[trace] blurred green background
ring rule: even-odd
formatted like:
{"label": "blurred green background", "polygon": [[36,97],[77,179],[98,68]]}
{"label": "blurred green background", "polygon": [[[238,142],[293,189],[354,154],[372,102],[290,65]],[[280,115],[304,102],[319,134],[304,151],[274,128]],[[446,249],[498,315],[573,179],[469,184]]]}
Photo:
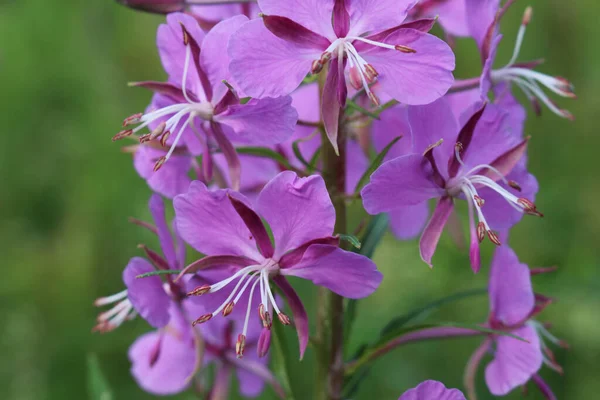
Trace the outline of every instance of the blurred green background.
{"label": "blurred green background", "polygon": [[[86,356],[95,352],[117,399],[150,399],[130,378],[126,350],[136,337],[150,328],[140,318],[109,335],[90,334],[97,311],[92,305],[94,298],[122,290],[121,271],[131,256],[140,254],[135,245],[143,242],[153,244],[153,238],[126,222],[129,216],[148,219],[146,204],[150,191],[132,168],[130,156],[120,152],[120,145],[110,142],[124,117],[144,109],[151,95],[143,90],[128,89],[127,81],[163,78],[154,42],[155,30],[163,18],[134,12],[111,1],[1,0],[0,5],[0,126],[3,132],[0,148],[0,251],[4,276],[0,280],[0,399],[87,399]],[[511,243],[523,261],[533,266],[559,265],[559,272],[535,278],[535,290],[558,299],[539,319],[554,323],[553,333],[571,343],[570,351],[555,350],[566,372],[562,377],[544,368],[542,375],[548,379],[559,399],[592,399],[599,393],[598,366],[600,351],[600,287],[598,239],[600,221],[598,165],[600,138],[593,123],[600,107],[600,53],[597,49],[599,3],[589,1],[525,0],[516,3],[502,24],[505,38],[498,60],[506,62],[510,56],[522,12],[527,4],[534,6],[534,18],[528,30],[521,59],[547,58],[540,70],[572,79],[580,100],[559,100],[578,117],[574,124],[545,111],[543,118],[529,117],[526,131],[534,136],[530,149],[530,168],[542,184],[537,204],[547,217],[543,219],[527,218],[513,231]],[[361,303],[356,328],[351,340],[353,348],[376,335],[392,316],[401,314],[430,301],[465,289],[485,287],[490,247],[489,243],[482,273],[473,277],[466,256],[444,235],[433,272],[419,260],[416,242],[398,243],[388,236],[375,258],[386,278],[377,294]],[[438,379],[453,387],[461,387],[463,367],[480,339],[462,339],[405,346],[380,360],[355,398],[395,398],[424,379]],[[427,318],[432,321],[480,322],[487,316],[487,298],[479,296],[447,306]],[[457,77],[468,78],[480,71],[473,41],[460,41],[457,48]],[[303,390],[303,398],[310,398],[312,376],[311,354],[303,365],[293,361],[294,380]],[[489,399],[481,372],[480,399]],[[310,299],[311,286],[299,284],[305,298]],[[529,399],[540,398],[535,390],[530,390]],[[508,399],[520,398],[518,389]]]}

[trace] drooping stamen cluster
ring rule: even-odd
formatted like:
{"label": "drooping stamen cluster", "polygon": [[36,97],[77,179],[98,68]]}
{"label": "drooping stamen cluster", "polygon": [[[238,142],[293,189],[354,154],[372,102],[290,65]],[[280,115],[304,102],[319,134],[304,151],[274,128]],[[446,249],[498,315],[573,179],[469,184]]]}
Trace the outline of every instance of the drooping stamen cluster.
{"label": "drooping stamen cluster", "polygon": [[110,296],[95,299],[94,305],[98,307],[116,303],[111,309],[98,315],[97,320],[97,325],[91,330],[94,332],[106,333],[112,331],[120,326],[125,320],[131,320],[136,317],[137,313],[134,309],[130,301],[127,297],[128,292],[126,290]]}
{"label": "drooping stamen cluster", "polygon": [[518,34],[516,43],[512,57],[506,66],[500,69],[491,71],[491,78],[494,83],[505,82],[513,83],[521,89],[533,105],[538,115],[541,110],[538,100],[544,104],[554,113],[559,116],[573,120],[573,116],[569,111],[562,109],[552,100],[546,95],[541,86],[546,88],[558,95],[563,97],[576,98],[574,91],[574,86],[566,79],[562,77],[553,77],[533,70],[541,61],[525,63],[516,63],[522,44],[527,26],[531,20],[532,8],[528,7],[525,12]]}
{"label": "drooping stamen cluster", "polygon": [[[448,181],[446,188],[448,194],[455,197],[462,194],[464,195],[469,207],[469,212],[471,220],[473,219],[473,209],[476,213],[478,222],[476,231],[479,242],[483,242],[487,233],[488,238],[496,245],[502,245],[496,232],[492,231],[484,216],[482,209],[486,200],[479,195],[477,188],[489,188],[501,196],[509,204],[518,211],[527,214],[543,217],[543,214],[538,211],[535,204],[531,201],[523,197],[517,197],[501,186],[495,181],[481,173],[480,171],[489,170],[498,176],[500,181],[520,192],[520,185],[516,182],[507,180],[505,176],[497,169],[488,164],[481,164],[472,168],[466,172]],[[455,146],[455,157],[461,166],[466,167],[460,156],[463,146],[459,141]]]}
{"label": "drooping stamen cluster", "polygon": [[[126,118],[123,123],[124,127],[131,125],[139,124],[136,128],[124,130],[120,132],[113,137],[114,141],[133,135],[154,122],[167,116],[172,115],[169,119],[158,124],[158,126],[149,133],[141,135],[137,137],[141,145],[158,139],[162,147],[169,149],[166,155],[159,158],[154,167],[154,171],[159,170],[168,160],[176,150],[183,134],[187,126],[195,133],[200,143],[205,140],[199,135],[194,126],[193,121],[195,117],[205,120],[211,120],[214,112],[214,106],[209,102],[201,102],[196,99],[195,96],[186,89],[186,83],[191,60],[193,53],[191,46],[188,32],[183,27],[183,40],[186,51],[184,66],[181,85],[181,93],[186,102],[174,104],[145,114],[139,113]],[[178,129],[174,139],[170,146],[167,146],[167,141],[175,129]]]}
{"label": "drooping stamen cluster", "polygon": [[236,347],[236,353],[239,358],[243,357],[244,350],[247,334],[250,315],[252,311],[252,301],[256,287],[259,286],[261,303],[258,307],[258,313],[264,328],[270,329],[272,325],[272,318],[269,310],[274,309],[281,323],[288,326],[291,322],[288,316],[282,313],[276,302],[269,283],[269,278],[278,273],[279,267],[276,261],[272,259],[267,259],[262,265],[252,265],[241,269],[230,277],[212,285],[202,285],[189,292],[187,296],[198,296],[217,292],[227,287],[233,282],[237,280],[237,282],[224,302],[213,312],[201,316],[193,322],[194,326],[208,321],[220,313],[225,317],[231,313],[249,287],[249,293],[247,310],[242,331],[238,336]]}
{"label": "drooping stamen cluster", "polygon": [[370,89],[370,85],[374,83],[379,75],[375,68],[364,59],[358,52],[353,44],[354,40],[374,46],[406,53],[415,53],[417,51],[407,46],[399,45],[392,45],[357,36],[347,36],[349,37],[335,39],[322,55],[320,59],[313,62],[312,71],[313,74],[319,73],[327,62],[331,59],[336,57],[341,60],[346,57],[349,64],[349,74],[350,84],[357,90],[364,89],[367,94],[375,106],[379,106],[380,102],[378,98]]}

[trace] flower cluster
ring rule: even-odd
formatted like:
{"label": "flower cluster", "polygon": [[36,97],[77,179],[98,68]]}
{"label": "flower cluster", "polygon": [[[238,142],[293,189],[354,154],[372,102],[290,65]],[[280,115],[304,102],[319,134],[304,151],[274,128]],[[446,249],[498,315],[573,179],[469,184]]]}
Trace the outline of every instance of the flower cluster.
{"label": "flower cluster", "polygon": [[[267,383],[283,398],[288,390],[269,369],[269,353],[276,323],[296,328],[301,360],[310,341],[309,314],[293,284],[293,278],[303,278],[331,293],[329,322],[314,321],[332,330],[315,338],[315,350],[332,352],[328,389],[330,398],[340,398],[344,375],[357,360],[343,362],[344,301],[372,296],[384,278],[354,235],[377,241],[364,226],[385,212],[392,232],[399,241],[420,236],[419,254],[430,267],[444,227],[461,236],[458,210],[465,201],[470,235],[469,260],[474,273],[481,271],[480,247],[486,239],[497,247],[489,274],[490,317],[481,327],[487,336],[466,365],[466,391],[474,398],[475,371],[487,353],[493,357],[484,374],[490,393],[501,396],[532,380],[549,400],[555,397],[538,373],[543,365],[561,371],[544,340],[561,345],[535,317],[553,300],[533,292],[530,276],[547,270],[529,269],[507,245],[509,231],[525,215],[543,217],[534,202],[539,188],[527,165],[526,109],[513,97],[513,87],[520,89],[538,114],[543,105],[562,118],[573,117],[551,100],[546,91],[574,98],[573,87],[566,79],[537,72],[540,62],[517,60],[533,10],[526,8],[511,60],[502,68],[495,65],[502,18],[514,1],[484,0],[286,0],[231,1],[169,0],[122,0],[132,8],[167,14],[157,33],[157,48],[168,79],[131,83],[155,93],[145,111],[128,116],[113,140],[133,141],[124,149],[133,155],[134,168],[153,191],[149,206],[154,223],[131,220],[157,235],[160,252],[140,244],[146,258],[133,257],[122,274],[126,291],[96,300],[96,306],[116,305],[98,316],[96,331],[108,332],[139,315],[157,330],[137,338],[129,350],[132,374],[142,389],[158,395],[174,394],[191,387],[210,398],[225,398],[234,371],[243,397],[257,397]],[[455,57],[449,41],[474,39],[482,60],[480,76],[462,80],[454,79]],[[403,394],[399,399],[464,399],[462,392],[428,380]],[[399,337],[395,342],[483,334],[477,329],[430,328]],[[348,227],[346,205],[361,201],[365,212],[355,231]],[[447,41],[428,33],[439,20]],[[175,211],[171,225],[165,215],[165,200]],[[186,261],[186,245],[196,251],[192,263]]]}

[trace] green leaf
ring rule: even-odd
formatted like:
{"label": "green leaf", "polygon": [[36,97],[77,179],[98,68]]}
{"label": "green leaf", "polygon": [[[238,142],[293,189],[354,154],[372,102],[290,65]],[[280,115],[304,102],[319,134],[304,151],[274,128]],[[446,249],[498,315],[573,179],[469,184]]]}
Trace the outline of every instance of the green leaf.
{"label": "green leaf", "polygon": [[357,237],[353,235],[345,234],[340,234],[338,235],[341,240],[349,242],[355,249],[360,249],[361,247],[361,243]]}
{"label": "green leaf", "polygon": [[434,301],[422,307],[418,308],[392,320],[383,328],[380,334],[380,337],[389,336],[403,327],[403,326],[424,314],[435,310],[447,304],[467,298],[487,294],[487,289],[482,288],[480,289],[476,289],[460,292]]}
{"label": "green leaf", "polygon": [[351,99],[347,99],[346,106],[347,104],[346,111],[347,114],[351,114],[352,111],[356,111],[364,115],[374,119],[379,120],[379,115],[375,112],[370,111],[364,108],[359,105],[354,101]]}
{"label": "green leaf", "polygon": [[279,323],[274,323],[272,326],[273,333],[272,331],[271,341],[273,348],[272,355],[273,353],[273,371],[279,381],[283,387],[287,394],[286,399],[294,400],[289,371],[290,372],[288,355],[291,354],[288,350],[284,328],[283,330],[284,325]]}
{"label": "green leaf", "polygon": [[[380,214],[372,218],[360,242],[361,246],[354,249],[354,252],[361,254],[369,258],[373,257],[376,248],[382,239],[387,230],[388,222],[388,218],[386,214]],[[358,301],[351,299],[346,302],[345,314],[344,337],[349,338],[351,333],[357,310]]]}
{"label": "green leaf", "polygon": [[250,97],[245,97],[240,99],[240,104],[244,105],[248,103],[252,98]]}
{"label": "green leaf", "polygon": [[375,114],[378,116],[379,116],[386,110],[400,103],[396,100],[391,100],[386,103],[378,108]]}
{"label": "green leaf", "polygon": [[311,167],[310,163],[304,158],[299,148],[299,143],[303,140],[297,140],[292,143],[292,146],[293,152],[296,157],[305,167],[310,169]]}
{"label": "green leaf", "polygon": [[165,275],[177,274],[181,273],[181,270],[156,270],[158,271],[154,271],[142,274],[136,276],[136,279],[147,278],[147,277]]}
{"label": "green leaf", "polygon": [[88,394],[90,399],[95,400],[111,400],[114,398],[112,392],[109,387],[108,382],[102,372],[100,366],[97,356],[94,354],[88,354],[87,360],[88,378]]}
{"label": "green leaf", "polygon": [[271,149],[262,147],[237,147],[236,150],[239,154],[251,155],[253,156],[271,159],[283,165],[289,169],[293,169],[293,168],[287,159],[281,154]]}
{"label": "green leaf", "polygon": [[395,138],[378,154],[369,167],[364,173],[356,185],[354,192],[355,194],[359,194],[360,191],[375,171],[380,166],[390,150],[403,136],[400,136]]}
{"label": "green leaf", "polygon": [[369,258],[373,257],[375,250],[381,241],[387,230],[388,224],[388,218],[387,214],[380,214],[372,218],[361,240],[362,245],[359,253]]}

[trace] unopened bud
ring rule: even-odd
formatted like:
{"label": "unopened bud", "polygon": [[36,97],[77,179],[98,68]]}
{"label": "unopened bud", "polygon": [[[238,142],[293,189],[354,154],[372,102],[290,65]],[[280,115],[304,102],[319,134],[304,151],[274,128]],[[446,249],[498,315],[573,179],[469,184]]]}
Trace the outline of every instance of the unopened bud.
{"label": "unopened bud", "polygon": [[200,296],[207,293],[211,290],[211,286],[206,284],[199,286],[187,293],[187,296]]}
{"label": "unopened bud", "polygon": [[133,130],[129,129],[127,130],[125,130],[121,131],[112,137],[112,140],[113,142],[119,140],[123,139],[123,138],[131,136],[133,134]]}
{"label": "unopened bud", "polygon": [[213,316],[213,314],[207,314],[203,315],[194,321],[192,322],[192,326],[196,326],[197,324],[201,324],[206,322],[210,320]]}
{"label": "unopened bud", "polygon": [[257,348],[257,352],[258,356],[262,358],[263,357],[267,354],[270,347],[271,339],[271,331],[267,329],[263,329],[259,337]]}
{"label": "unopened bud", "polygon": [[154,172],[157,172],[164,164],[167,160],[168,159],[164,156],[162,157],[160,157],[156,163],[153,169]]}
{"label": "unopened bud", "polygon": [[237,358],[242,358],[244,353],[246,340],[246,336],[242,334],[239,334],[238,337],[236,344],[236,352]]}
{"label": "unopened bud", "polygon": [[230,301],[225,307],[222,312],[222,315],[225,317],[229,315],[230,315],[234,308],[235,304],[235,302],[234,301]]}
{"label": "unopened bud", "polygon": [[291,323],[290,318],[286,315],[282,313],[279,313],[278,316],[279,319],[282,324],[286,325],[290,325]]}
{"label": "unopened bud", "polygon": [[502,245],[501,244],[500,240],[497,234],[497,233],[494,232],[490,230],[488,230],[487,233],[488,237],[492,243],[493,243],[498,246]]}
{"label": "unopened bud", "polygon": [[479,222],[477,226],[477,236],[479,243],[483,242],[483,241],[485,238],[485,234],[486,230],[485,225],[483,222]]}
{"label": "unopened bud", "polygon": [[418,52],[414,49],[407,46],[400,45],[396,45],[394,46],[396,50],[405,53],[415,53]]}

